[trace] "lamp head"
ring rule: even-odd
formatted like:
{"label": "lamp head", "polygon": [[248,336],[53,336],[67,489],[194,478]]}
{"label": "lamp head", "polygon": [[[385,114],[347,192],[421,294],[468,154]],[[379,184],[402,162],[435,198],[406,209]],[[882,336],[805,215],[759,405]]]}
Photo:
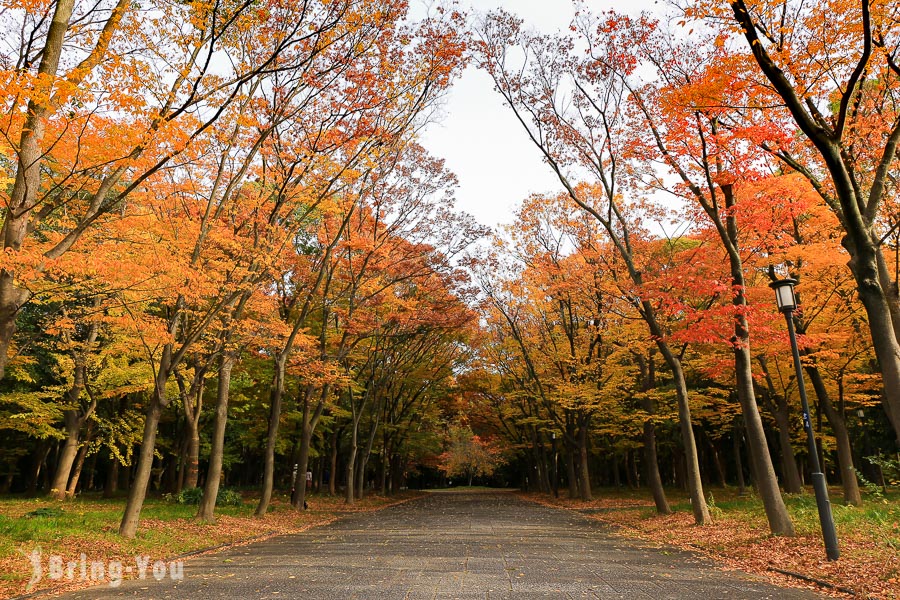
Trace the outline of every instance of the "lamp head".
{"label": "lamp head", "polygon": [[770,287],[775,290],[776,298],[776,303],[780,312],[791,312],[797,308],[797,303],[793,288],[798,282],[792,278],[787,278],[770,283]]}

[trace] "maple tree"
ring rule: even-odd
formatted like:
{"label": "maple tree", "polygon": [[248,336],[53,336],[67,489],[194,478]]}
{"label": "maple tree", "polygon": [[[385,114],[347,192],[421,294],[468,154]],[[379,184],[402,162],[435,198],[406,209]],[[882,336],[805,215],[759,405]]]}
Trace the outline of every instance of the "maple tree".
{"label": "maple tree", "polygon": [[447,435],[447,449],[440,457],[440,470],[449,477],[462,476],[466,479],[466,485],[471,486],[475,477],[490,476],[502,462],[501,452],[499,448],[489,440],[486,440],[472,432],[471,428],[463,425],[456,425],[449,428]]}
{"label": "maple tree", "polygon": [[[269,15],[267,10],[253,10],[250,2],[226,6],[199,4],[154,6],[156,17],[149,19],[126,2],[88,5],[67,0],[44,7],[40,3],[9,6],[16,18],[8,21],[5,37],[16,42],[3,57],[4,96],[3,151],[11,187],[5,190],[3,224],[5,259],[0,277],[0,376],[8,361],[16,314],[32,296],[31,281],[74,246],[88,229],[119,208],[130,194],[137,191],[206,132],[257,76],[294,66],[308,69],[330,43],[329,38],[335,19],[350,10],[343,3],[298,7],[298,14]],[[48,237],[33,235],[40,230],[55,232]],[[275,13],[286,9],[270,7]]]}
{"label": "maple tree", "polygon": [[[796,275],[801,264],[789,246],[803,245],[802,224],[817,203],[808,201],[808,191],[822,192],[817,182],[802,185],[781,172],[775,191],[770,180],[779,167],[768,139],[784,131],[783,124],[759,107],[760,92],[754,83],[735,84],[747,62],[715,31],[682,39],[659,28],[646,16],[633,21],[612,12],[596,17],[580,9],[569,35],[540,35],[523,31],[520,20],[504,12],[493,13],[478,25],[480,65],[492,76],[497,89],[558,178],[570,200],[602,226],[631,281],[612,293],[631,300],[649,323],[653,338],[672,368],[681,370],[686,351],[697,345],[714,357],[709,363],[722,365],[712,341],[727,342],[733,354],[733,367],[713,375],[727,387],[734,385],[741,406],[756,486],[760,489],[773,532],[791,535],[794,530],[781,497],[756,399],[763,397],[776,420],[782,454],[782,473],[790,490],[801,490],[793,443],[788,388],[776,389],[767,355],[776,337],[767,324],[761,330],[764,353],[755,358],[748,343],[755,297],[770,306],[764,273],[786,263]],[[515,344],[497,337],[508,353],[516,346],[525,370],[510,369],[511,382],[525,393],[520,416],[533,423],[531,432],[516,432],[521,444],[531,437],[542,488],[547,475],[541,471],[542,434],[555,416],[541,407],[558,393],[540,362],[541,350],[554,346],[549,337],[531,345],[526,339],[541,329],[541,299],[530,299],[535,315],[511,299],[531,295],[522,274],[515,274],[503,293],[495,283],[484,286]],[[623,197],[665,191],[686,201],[679,223],[705,232],[669,237],[670,258],[691,270],[691,278],[677,268],[659,268],[646,258],[653,237],[643,228],[671,217],[640,199],[629,203]],[[856,479],[842,410],[834,410],[821,374],[811,360],[805,367],[840,440],[839,460],[848,501],[854,502]],[[545,260],[523,239],[515,241],[529,269],[551,278],[556,264]],[[779,191],[789,197],[788,212],[765,216],[765,206]],[[545,224],[536,240],[544,239],[544,252],[552,245],[551,226]],[[521,213],[514,228],[530,229],[529,215]],[[582,258],[589,249],[584,236],[574,245]],[[716,412],[699,411],[702,421],[721,418]],[[719,451],[704,430],[703,438],[715,454]],[[683,400],[689,395],[687,382],[678,386]],[[682,412],[682,427],[690,427],[691,417]],[[822,239],[834,253],[833,236]],[[543,293],[558,300],[552,285]],[[716,457],[715,464],[724,482],[723,468]],[[683,344],[681,352],[670,350],[673,343]],[[602,286],[594,282],[593,293],[601,293]],[[589,176],[597,183],[577,183]],[[712,398],[724,392],[709,388]],[[762,371],[754,380],[754,364]],[[710,242],[723,249],[717,255]],[[553,203],[548,197],[534,203]]]}
{"label": "maple tree", "polygon": [[745,41],[749,55],[741,72],[753,86],[753,108],[775,125],[773,133],[760,135],[756,143],[806,178],[840,221],[844,235],[841,243],[851,257],[847,263],[855,279],[884,381],[883,405],[900,440],[900,345],[898,341],[900,305],[883,253],[883,242],[895,222],[885,212],[896,192],[897,147],[900,142],[900,117],[895,104],[900,77],[897,55],[900,29],[890,4],[868,1],[821,6],[795,6],[790,2],[748,2],[738,0],[728,3],[701,3],[685,11],[688,18],[708,18],[720,28],[723,40],[738,33]]}
{"label": "maple tree", "polygon": [[[546,490],[550,484],[546,459],[547,445],[554,445],[557,436],[565,447],[565,468],[571,496],[591,499],[590,453],[592,444],[611,444],[614,459],[620,451],[628,458],[635,444],[630,441],[640,429],[645,455],[645,469],[660,512],[669,511],[659,472],[656,445],[654,389],[656,385],[652,354],[648,360],[633,322],[641,318],[623,296],[617,280],[628,277],[616,260],[608,260],[610,249],[594,220],[572,212],[566,197],[533,196],[523,203],[514,226],[506,227],[505,239],[497,243],[499,255],[487,262],[481,280],[486,297],[484,310],[490,334],[487,369],[497,370],[502,381],[497,390],[479,392],[500,412],[501,426],[498,431],[519,446],[531,445],[540,484]],[[632,403],[640,405],[640,411],[631,412]]]}
{"label": "maple tree", "polygon": [[[102,31],[68,25],[89,16],[72,13],[73,3],[57,3],[53,26],[45,33],[35,17],[35,36],[46,36],[34,85],[29,48],[7,76],[18,79],[31,97],[10,86],[6,139],[19,151],[4,224],[7,252],[1,275],[4,366],[17,311],[50,287],[41,280],[67,271],[95,243],[114,267],[93,272],[119,304],[118,321],[145,351],[145,360],[153,367],[153,392],[148,402],[135,475],[120,532],[133,537],[150,476],[160,419],[173,397],[170,381],[178,385],[185,426],[179,485],[194,487],[199,480],[199,427],[205,383],[219,361],[219,399],[213,464],[219,461],[227,409],[227,377],[238,355],[235,346],[255,298],[274,277],[297,267],[296,261],[279,262],[322,203],[346,195],[349,188],[365,189],[374,165],[389,162],[393,147],[407,144],[419,118],[457,70],[463,46],[453,31],[459,15],[439,10],[419,24],[404,24],[405,3],[311,3],[293,7],[266,5],[166,7],[152,23],[128,12],[125,4],[111,9]],[[76,65],[77,55],[60,61],[62,46],[83,47],[95,40],[95,50]],[[152,70],[165,64],[173,77],[133,77],[135,69]],[[208,481],[207,501],[200,512],[210,519],[216,484]],[[83,368],[78,367],[70,396],[74,403],[82,388]],[[88,90],[84,84],[97,78],[109,86]],[[85,418],[69,410],[76,432]],[[146,44],[140,53],[128,50],[138,38]],[[139,256],[140,246],[153,246],[154,255]],[[71,73],[60,77],[57,70],[72,63]],[[306,324],[300,318],[294,326],[295,337]],[[130,79],[118,92],[102,92]],[[116,130],[116,144],[102,140]],[[148,91],[158,81],[172,84]],[[278,423],[277,401],[271,412]],[[122,254],[129,243],[136,252]]]}
{"label": "maple tree", "polygon": [[[690,45],[680,44],[670,36],[660,34],[654,23],[642,22],[634,26],[625,21],[604,36],[590,42],[592,48],[606,44],[613,48],[596,49],[592,56],[599,69],[608,69],[623,79],[640,117],[634,130],[648,132],[642,148],[634,149],[645,161],[636,175],[654,189],[663,187],[660,174],[653,171],[655,164],[664,165],[679,181],[669,188],[673,193],[699,206],[714,229],[728,260],[733,313],[733,334],[731,338],[737,394],[741,406],[759,490],[765,505],[773,533],[793,535],[794,530],[778,487],[757,405],[752,373],[752,357],[743,256],[747,254],[740,236],[737,209],[742,184],[758,176],[760,159],[754,155],[757,146],[747,143],[741,118],[719,107],[741,105],[748,102],[728,76],[717,73],[718,65],[727,64],[730,57],[711,42],[704,45],[710,51],[703,53],[703,41],[694,40]],[[619,67],[607,57],[627,47],[637,51],[631,62]],[[635,70],[642,66],[656,69],[648,77],[658,81],[656,85],[636,80]],[[603,26],[585,18],[579,28],[584,36],[591,36],[593,29],[603,33]]]}
{"label": "maple tree", "polygon": [[[633,224],[622,200],[620,189],[626,189],[618,177],[622,143],[625,89],[620,81],[610,77],[581,79],[580,74],[569,69],[571,42],[529,35],[521,31],[521,23],[507,13],[497,13],[482,26],[480,47],[482,66],[491,74],[499,90],[558,177],[571,200],[603,226],[620,258],[624,261],[632,286],[628,297],[641,315],[667,364],[675,376],[683,441],[688,460],[688,470],[694,515],[698,523],[708,522],[709,516],[701,484],[687,390],[682,366],[677,353],[666,341],[666,333],[653,303],[638,290],[644,285],[644,271],[638,264],[639,256],[635,249],[639,241],[640,222]],[[554,91],[565,85],[578,90],[576,111],[568,113]],[[568,173],[576,165],[590,173],[597,183],[575,184]],[[534,59],[518,67],[510,55],[517,46]]]}
{"label": "maple tree", "polygon": [[438,342],[431,335],[460,329],[469,317],[466,311],[461,312],[449,292],[461,275],[454,271],[452,259],[482,232],[466,219],[447,211],[449,185],[454,181],[438,161],[428,160],[419,147],[408,147],[408,155],[390,163],[398,172],[377,174],[364,206],[355,212],[334,254],[338,266],[330,281],[331,307],[336,325],[334,333],[337,349],[329,352],[342,367],[350,380],[343,398],[351,418],[349,425],[350,446],[347,468],[347,500],[352,502],[356,494],[353,482],[362,483],[355,473],[360,422],[367,409],[376,418],[358,468],[362,470],[373,443],[379,417],[393,378],[403,373],[402,364],[383,362],[390,357],[398,358],[397,344],[416,349],[415,339],[432,346]]}

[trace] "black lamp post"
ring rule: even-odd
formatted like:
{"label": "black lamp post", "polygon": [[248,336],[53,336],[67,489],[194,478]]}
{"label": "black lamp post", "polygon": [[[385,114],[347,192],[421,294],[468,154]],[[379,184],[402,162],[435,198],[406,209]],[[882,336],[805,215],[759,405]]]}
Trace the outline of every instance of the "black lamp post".
{"label": "black lamp post", "polygon": [[840,555],[839,547],[824,475],[821,471],[814,435],[811,424],[808,401],[806,392],[801,363],[792,316],[793,311],[798,307],[793,289],[798,281],[788,278],[770,283],[776,294],[776,302],[779,309],[785,316],[789,333],[803,414],[803,423],[808,440],[811,475],[827,558],[836,561]]}

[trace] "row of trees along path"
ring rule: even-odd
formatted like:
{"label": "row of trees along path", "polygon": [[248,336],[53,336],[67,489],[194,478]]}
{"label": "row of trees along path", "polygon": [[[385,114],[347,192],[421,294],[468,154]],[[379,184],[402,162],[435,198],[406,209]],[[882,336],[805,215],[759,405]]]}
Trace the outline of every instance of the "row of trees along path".
{"label": "row of trees along path", "polygon": [[[213,522],[221,481],[262,484],[256,515],[266,515],[277,487],[291,485],[293,507],[306,506],[305,474],[351,503],[372,486],[395,491],[411,477],[487,476],[509,462],[502,476],[549,489],[562,477],[572,495],[592,499],[592,479],[618,483],[621,467],[636,486],[640,463],[659,513],[670,513],[664,482],[675,481],[687,488],[696,524],[711,520],[703,487],[710,471],[745,486],[742,445],[773,534],[795,534],[780,491],[801,492],[794,377],[767,283],[786,274],[802,281],[803,310],[793,318],[847,503],[861,502],[856,470],[883,473],[860,458],[893,453],[900,428],[900,300],[885,248],[893,237],[900,258],[897,203],[900,71],[900,27],[889,6],[865,2],[824,7],[788,2],[675,2],[665,20],[581,9],[565,34],[537,34],[503,11],[471,18],[439,5],[414,21],[405,2],[351,1],[130,6],[127,2],[18,4],[7,10],[3,72],[4,252],[0,258],[0,423],[6,488],[36,489],[43,469],[47,487],[59,500],[75,495],[84,470],[105,475],[107,492],[129,487],[119,533],[134,538],[149,488],[203,489],[198,518]],[[511,224],[493,235],[453,208],[454,176],[416,140],[444,92],[466,63],[482,68],[562,190],[525,199]],[[869,420],[851,424],[851,408]]]}

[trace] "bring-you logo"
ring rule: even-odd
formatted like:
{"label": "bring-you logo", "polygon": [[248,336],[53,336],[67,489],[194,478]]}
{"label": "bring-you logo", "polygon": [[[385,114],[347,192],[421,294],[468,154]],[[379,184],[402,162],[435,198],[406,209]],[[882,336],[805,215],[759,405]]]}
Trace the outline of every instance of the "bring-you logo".
{"label": "bring-you logo", "polygon": [[168,578],[174,581],[184,580],[184,565],[182,560],[174,561],[153,560],[147,555],[137,555],[131,560],[89,560],[85,553],[81,553],[79,559],[66,561],[59,555],[45,556],[40,549],[34,549],[28,557],[31,561],[32,574],[27,588],[30,592],[40,582],[46,578],[51,580],[71,582],[76,581],[97,584],[107,583],[111,587],[118,587],[124,579],[132,577],[143,580],[151,578],[160,581]]}

